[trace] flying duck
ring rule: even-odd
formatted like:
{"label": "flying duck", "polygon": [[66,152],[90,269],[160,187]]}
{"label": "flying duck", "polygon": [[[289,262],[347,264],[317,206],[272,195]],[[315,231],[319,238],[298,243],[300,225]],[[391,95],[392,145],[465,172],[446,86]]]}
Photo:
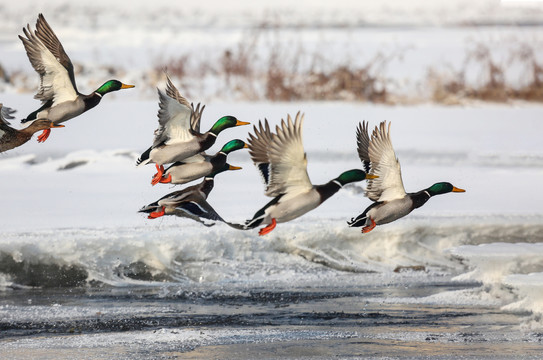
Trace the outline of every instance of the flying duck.
{"label": "flying duck", "polygon": [[465,192],[465,190],[458,188],[447,182],[440,182],[433,185],[428,188],[415,193],[406,193],[402,181],[400,164],[395,154],[390,137],[390,123],[386,127],[386,121],[381,122],[379,126],[374,129],[370,140],[368,132],[368,125],[365,121],[357,127],[357,136],[358,154],[366,169],[369,173],[377,177],[369,181],[364,194],[375,203],[365,209],[363,213],[348,222],[349,227],[363,227],[361,232],[366,233],[374,229],[376,225],[386,224],[405,216],[415,209],[421,207],[433,196],[453,192]]}
{"label": "flying duck", "polygon": [[63,125],[56,125],[48,119],[41,119],[34,122],[24,129],[18,130],[11,127],[7,119],[14,119],[12,115],[15,111],[13,108],[5,107],[0,103],[0,153],[20,146],[27,142],[35,132],[42,130],[49,129],[53,127],[63,127]]}
{"label": "flying duck", "polygon": [[205,106],[200,109],[200,103],[196,108],[180,95],[168,76],[165,94],[158,88],[159,100],[159,109],[158,114],[159,126],[155,131],[154,144],[142,154],[136,162],[137,167],[151,162],[156,164],[157,172],[153,179],[155,183],[159,182],[164,172],[163,164],[179,162],[200,153],[208,149],[214,144],[219,133],[228,128],[249,124],[248,122],[239,121],[234,116],[223,116],[205,133],[200,133],[200,124],[201,116]]}
{"label": "flying duck", "polygon": [[164,172],[162,178],[157,181],[156,177],[153,178],[152,185],[159,183],[184,184],[202,177],[206,176],[223,167],[227,160],[227,156],[230,152],[249,147],[246,143],[238,139],[234,139],[224,145],[219,152],[212,156],[205,154],[205,152],[195,155],[180,162],[176,162],[168,167]]}
{"label": "flying duck", "polygon": [[344,172],[338,177],[322,185],[313,185],[310,181],[307,171],[307,161],[302,142],[302,128],[304,117],[298,112],[293,123],[289,114],[286,122],[282,119],[280,127],[276,125],[276,132],[272,134],[267,119],[263,124],[259,121],[259,128],[254,127],[254,134],[249,134],[249,152],[253,162],[260,172],[266,185],[265,194],[274,198],[256,213],[251,220],[246,221],[245,228],[251,229],[261,225],[267,225],[259,231],[259,235],[265,235],[272,231],[278,223],[287,222],[301,216],[317,207],[333,195],[346,184],[376,177],[358,169],[351,170]]}
{"label": "flying duck", "polygon": [[[36,30],[32,32],[29,25],[23,29],[24,37],[19,35],[31,64],[40,77],[40,86],[35,98],[42,101],[42,106],[21,121],[23,123],[40,119],[48,119],[57,125],[81,114],[99,104],[103,96],[110,92],[135,87],[131,85],[126,85],[117,80],[109,80],[88,96],[78,92],[75,80],[73,65],[62,45],[42,14],[39,14],[36,25]],[[45,129],[38,138],[38,142],[44,142],[50,134],[50,129]]]}
{"label": "flying duck", "polygon": [[231,224],[224,220],[211,206],[207,201],[208,196],[214,186],[214,179],[215,175],[227,170],[237,170],[242,168],[225,163],[224,165],[206,176],[202,182],[196,185],[188,187],[182,190],[176,191],[166,195],[157,201],[143,207],[139,212],[149,213],[148,218],[153,219],[166,215],[174,215],[180,217],[185,217],[199,222],[207,226],[211,226],[215,223],[206,223],[204,219],[215,221],[221,221],[235,228],[240,228],[239,224]]}

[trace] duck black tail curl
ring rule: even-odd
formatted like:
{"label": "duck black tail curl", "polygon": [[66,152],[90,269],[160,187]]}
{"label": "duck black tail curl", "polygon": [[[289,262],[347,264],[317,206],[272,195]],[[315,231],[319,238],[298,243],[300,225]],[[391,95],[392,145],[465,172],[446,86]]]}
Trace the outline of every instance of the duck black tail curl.
{"label": "duck black tail curl", "polygon": [[152,147],[150,147],[150,148],[140,155],[136,162],[136,166],[147,164],[149,161],[150,153],[152,149]]}
{"label": "duck black tail curl", "polygon": [[360,227],[365,225],[367,218],[366,214],[365,213],[360,215],[355,218],[351,218],[351,220],[349,221],[347,221],[348,226],[351,227]]}

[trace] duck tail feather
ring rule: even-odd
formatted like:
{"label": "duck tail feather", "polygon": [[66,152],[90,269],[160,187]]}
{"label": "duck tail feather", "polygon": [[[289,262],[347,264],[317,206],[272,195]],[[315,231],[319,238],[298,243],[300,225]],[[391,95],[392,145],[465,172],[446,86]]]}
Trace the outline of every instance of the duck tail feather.
{"label": "duck tail feather", "polygon": [[150,153],[152,149],[152,147],[150,147],[150,148],[140,155],[136,162],[136,166],[144,165],[150,162]]}
{"label": "duck tail feather", "polygon": [[359,215],[355,218],[351,218],[351,220],[349,221],[347,221],[348,226],[351,227],[360,227],[366,224],[367,217],[366,213],[362,213],[364,214]]}

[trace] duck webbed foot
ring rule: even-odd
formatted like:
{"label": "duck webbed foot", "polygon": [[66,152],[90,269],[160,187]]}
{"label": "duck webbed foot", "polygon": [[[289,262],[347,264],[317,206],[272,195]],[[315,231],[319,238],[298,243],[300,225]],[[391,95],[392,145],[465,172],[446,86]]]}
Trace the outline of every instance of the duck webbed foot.
{"label": "duck webbed foot", "polygon": [[45,142],[49,136],[51,131],[50,129],[46,129],[38,136],[37,141],[40,143]]}
{"label": "duck webbed foot", "polygon": [[155,211],[150,213],[148,217],[148,219],[154,219],[162,216],[165,215],[165,208],[162,206],[159,211]]}
{"label": "duck webbed foot", "polygon": [[163,177],[158,181],[161,183],[170,183],[172,181],[172,177],[169,173],[167,177]]}
{"label": "duck webbed foot", "polygon": [[153,176],[153,178],[151,182],[152,185],[155,185],[160,182],[164,173],[164,167],[165,166],[156,164],[157,173]]}
{"label": "duck webbed foot", "polygon": [[259,235],[261,236],[265,235],[269,233],[275,228],[277,223],[275,218],[272,218],[271,222],[272,223],[263,228],[259,231]]}
{"label": "duck webbed foot", "polygon": [[376,224],[374,220],[370,217],[371,225],[363,227],[362,229],[362,233],[367,233],[374,229],[376,226]]}

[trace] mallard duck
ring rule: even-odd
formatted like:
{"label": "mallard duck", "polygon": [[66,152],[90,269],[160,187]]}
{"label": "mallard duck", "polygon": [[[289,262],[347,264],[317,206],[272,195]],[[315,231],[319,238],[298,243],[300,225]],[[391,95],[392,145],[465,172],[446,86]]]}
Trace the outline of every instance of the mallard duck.
{"label": "mallard duck", "polygon": [[227,156],[230,152],[242,149],[248,147],[246,143],[238,139],[234,139],[224,145],[219,152],[212,156],[203,153],[195,155],[180,162],[176,162],[168,167],[165,171],[161,179],[157,181],[156,176],[153,178],[152,183],[154,185],[159,182],[161,183],[184,184],[210,174],[218,169],[223,167],[227,160]]}
{"label": "mallard duck", "polygon": [[370,140],[368,132],[368,125],[365,121],[357,127],[358,154],[366,169],[369,173],[379,177],[369,181],[366,190],[366,196],[374,202],[360,215],[348,222],[349,226],[354,227],[364,226],[361,232],[366,233],[371,231],[375,226],[392,222],[406,215],[425,204],[433,196],[453,192],[465,192],[465,190],[458,188],[447,182],[440,182],[433,185],[428,188],[415,193],[406,193],[402,181],[400,164],[395,154],[390,137],[390,123],[386,127],[386,121],[381,122],[379,127],[375,127]]}
{"label": "mallard duck", "polygon": [[[42,106],[22,120],[23,123],[40,119],[48,119],[57,125],[75,117],[98,105],[104,95],[110,92],[135,87],[131,85],[126,85],[117,80],[110,80],[106,82],[91,94],[87,95],[80,94],[77,89],[72,62],[64,50],[62,45],[42,14],[39,14],[36,25],[36,30],[32,32],[29,25],[23,29],[25,37],[19,35],[31,64],[40,77],[40,86],[35,98],[42,101]],[[45,141],[50,133],[50,129],[45,129],[38,139],[39,143]]]}
{"label": "mallard duck", "polygon": [[227,170],[237,170],[242,168],[225,163],[222,167],[218,168],[204,178],[200,184],[188,187],[182,190],[173,192],[163,197],[155,202],[143,207],[139,212],[149,213],[148,218],[153,219],[166,215],[174,215],[180,217],[185,217],[199,222],[207,226],[213,225],[214,223],[210,224],[206,223],[202,218],[211,220],[224,222],[236,228],[236,224],[231,224],[225,221],[207,202],[207,198],[214,186],[214,176]]}
{"label": "mallard duck", "polygon": [[259,128],[254,127],[254,135],[249,134],[249,152],[254,163],[260,171],[266,184],[265,194],[274,198],[255,214],[253,218],[246,222],[246,228],[251,229],[263,224],[268,225],[259,231],[259,235],[265,235],[272,231],[278,223],[286,222],[301,216],[317,207],[333,195],[346,184],[376,177],[358,169],[346,171],[336,178],[323,185],[312,185],[307,173],[307,161],[302,142],[302,128],[304,116],[297,113],[294,123],[289,114],[287,122],[282,119],[281,128],[276,127],[276,133],[272,134],[267,119],[263,124],[259,121]]}
{"label": "mallard duck", "polygon": [[5,107],[0,103],[0,153],[14,148],[20,146],[28,141],[32,136],[32,135],[38,131],[55,127],[63,127],[63,125],[56,125],[48,119],[41,119],[34,122],[24,129],[18,130],[11,127],[7,119],[14,119],[12,115],[15,111],[13,108]]}
{"label": "mallard duck", "polygon": [[155,131],[154,144],[142,154],[136,162],[137,167],[149,163],[156,163],[157,173],[153,179],[155,183],[160,181],[164,172],[163,164],[172,163],[184,160],[208,149],[214,144],[219,133],[228,128],[249,124],[248,122],[239,121],[234,116],[223,116],[205,133],[200,133],[200,124],[201,116],[205,106],[200,109],[200,103],[196,108],[181,96],[169,77],[167,77],[167,86],[165,95],[159,88],[159,110],[158,114],[159,126]]}

